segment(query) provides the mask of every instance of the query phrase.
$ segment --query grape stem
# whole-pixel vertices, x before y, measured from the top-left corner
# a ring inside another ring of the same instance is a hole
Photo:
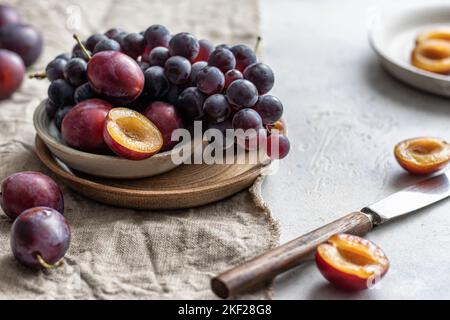
[[[255,54],[257,54],[258,50],[259,50],[260,44],[262,40],[261,36],[257,36],[256,43],[254,49]]]
[[[58,267],[62,264],[63,259],[60,260],[54,264],[50,264],[45,261],[42,256],[38,253],[36,256],[36,258],[43,268],[44,267],[46,269],[54,269]]]
[[[28,76],[31,79],[37,79],[41,80],[42,79],[46,79],[47,77],[47,75],[45,71],[41,71],[39,72],[33,73]]]
[[[83,44],[78,35],[74,34],[73,37],[76,41],[77,43],[80,47],[82,51],[88,59],[89,60],[91,60],[92,57],[91,56],[86,48]]]

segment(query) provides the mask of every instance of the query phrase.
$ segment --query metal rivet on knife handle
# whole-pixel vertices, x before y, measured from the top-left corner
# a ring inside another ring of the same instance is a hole
[[[247,290],[262,284],[268,283],[278,275],[310,259],[319,244],[326,242],[329,237],[338,233],[348,233],[361,236],[365,234],[373,228],[372,216],[362,212],[354,212],[311,232],[297,238],[241,265],[225,272],[219,275],[211,280],[211,286],[214,293],[221,298],[227,298],[232,297]]]

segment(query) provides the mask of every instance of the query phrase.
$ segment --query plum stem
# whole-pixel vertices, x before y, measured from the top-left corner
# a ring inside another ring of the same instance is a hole
[[[86,48],[83,44],[78,35],[74,34],[73,37],[76,41],[77,43],[80,47],[82,51],[88,59],[89,60],[91,60],[92,57],[91,56]]]
[[[256,43],[254,49],[255,54],[257,54],[258,50],[259,50],[260,44],[262,40],[261,36],[257,36]]]
[[[62,264],[63,259],[60,260],[54,264],[50,264],[45,261],[42,256],[38,253],[37,255],[36,253],[36,258],[43,268],[44,267],[46,269],[54,269],[58,267]]]
[[[28,76],[31,79],[37,79],[41,80],[42,79],[46,79],[47,77],[47,75],[45,71],[41,71],[39,72],[33,73]]]

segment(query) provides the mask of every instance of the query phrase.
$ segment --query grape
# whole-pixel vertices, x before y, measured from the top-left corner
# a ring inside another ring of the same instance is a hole
[[[102,40],[98,43],[97,44],[94,49],[93,52],[95,54],[102,51],[121,51],[121,47],[119,43],[117,41],[110,39],[105,39],[103,40]]]
[[[205,101],[203,105],[203,112],[208,118],[214,122],[222,122],[227,119],[230,113],[231,109],[229,104],[226,98],[223,94],[215,94],[208,97]]]
[[[257,102],[253,109],[258,112],[262,119],[264,124],[273,124],[281,118],[283,111],[283,106],[281,102],[277,97],[270,95],[260,96]]]
[[[87,75],[90,85],[95,92],[108,98],[109,100],[119,104],[128,103],[138,98],[144,89],[144,74],[135,60],[128,56],[120,52],[110,51],[103,51],[94,55],[88,64]]]
[[[164,100],[171,104],[176,105],[178,101],[179,94],[181,93],[182,89],[176,85],[170,84],[170,86],[167,92],[164,97]]]
[[[163,137],[163,146],[161,151],[166,151],[171,149],[179,142],[175,141],[172,141],[171,136],[173,131],[180,128],[183,128],[183,122],[177,111],[173,105],[164,102],[156,101],[149,105],[143,113],[146,117],[150,119],[157,127],[160,131]]]
[[[12,7],[8,5],[2,4],[0,4],[0,27],[5,25],[12,24],[16,24],[20,23],[20,17],[17,11]]]
[[[191,72],[187,82],[189,86],[196,86],[197,80],[197,76],[200,70],[201,70],[207,66],[207,62],[203,61],[199,61],[193,64],[192,63]]]
[[[74,101],[74,88],[67,81],[62,79],[54,80],[50,85],[48,89],[48,96],[53,103],[59,107],[66,105],[72,105]]]
[[[90,83],[85,83],[75,89],[74,98],[75,104],[77,104],[82,101],[90,99],[98,97],[97,96],[97,95],[93,90],[89,84]]]
[[[79,86],[84,83],[87,82],[87,74],[86,76],[87,69],[87,65],[86,61],[80,58],[74,58],[70,60],[69,60],[65,66],[64,70],[64,74],[65,78],[71,85],[75,86]]]
[[[86,41],[86,47],[89,51],[93,52],[95,48],[95,47],[100,41],[109,39],[108,37],[102,34],[93,34],[95,35],[91,35]]]
[[[145,88],[147,93],[156,98],[163,97],[169,90],[170,84],[164,73],[164,68],[157,66],[152,66],[146,70],[144,74],[145,78]]]
[[[44,207],[36,207],[27,210],[20,215],[13,224],[11,230],[10,243],[13,254],[20,263],[28,267],[35,269],[44,269],[57,264],[65,256],[70,244],[71,232],[66,220],[62,214],[52,208]]]
[[[185,83],[188,79],[191,71],[191,65],[189,61],[185,58],[181,56],[173,56],[168,59],[165,64],[164,68],[167,79],[173,84],[178,85]]]
[[[241,72],[243,72],[247,66],[257,62],[257,59],[255,54],[253,50],[247,46],[242,44],[238,45],[232,46],[230,50],[233,54],[236,60],[236,69],[237,69]]]
[[[265,64],[261,63],[256,63],[251,65],[246,68],[243,74],[244,78],[250,81],[255,85],[258,90],[259,94],[262,95],[268,93],[272,88],[274,84],[274,76],[273,72],[270,67]]]
[[[290,144],[289,139],[285,136],[281,134],[277,133],[273,132],[275,133],[271,133],[267,140],[267,147],[266,152],[268,156],[272,159],[282,159],[288,155],[290,148]]]
[[[207,129],[216,129],[220,131],[223,135],[226,135],[226,130],[233,130],[232,123],[230,119],[227,119],[223,121],[218,123],[214,122],[208,122],[207,125]]]
[[[134,59],[136,59],[144,53],[145,47],[145,41],[143,36],[138,33],[131,33],[124,37],[121,43],[122,51]]]
[[[205,96],[198,88],[194,87],[189,87],[182,91],[178,98],[177,107],[181,114],[185,116],[189,120],[200,120],[203,116],[203,105],[205,100]]]
[[[231,48],[231,46],[227,44],[221,44],[219,45],[218,45],[214,48],[217,49],[226,49],[230,50]]]
[[[147,62],[152,66],[159,66],[164,67],[165,63],[170,57],[169,51],[167,48],[163,47],[156,47],[151,50],[151,51],[146,59]]]
[[[221,92],[224,87],[225,83],[225,79],[223,74],[218,68],[211,66],[207,66],[199,71],[196,76],[197,84],[198,89],[204,93],[209,95]]]
[[[177,34],[173,36],[169,43],[169,49],[171,56],[181,56],[187,58],[188,60],[192,60],[197,57],[198,53],[199,53],[200,47],[199,43],[195,36],[189,33],[183,32]]]
[[[152,25],[146,30],[144,35],[146,42],[146,43],[150,50],[156,47],[162,46],[167,48],[169,46],[169,42],[171,38],[171,36],[169,30],[165,27],[161,25]]]
[[[80,58],[86,61],[90,60],[89,59],[86,55],[79,44],[77,44],[73,47],[72,52],[72,58]],[[85,41],[84,41],[82,43],[85,47],[86,43]]]
[[[55,104],[50,101],[50,99],[46,99],[45,104],[45,110],[47,115],[51,120],[54,117],[56,112],[57,112],[58,108]]]
[[[53,179],[41,173],[30,171],[25,171],[13,174],[4,179],[1,186],[1,206],[5,214],[14,219],[27,209],[40,206],[46,206],[57,210],[63,213],[64,207],[64,203],[62,191]]]
[[[112,39],[120,34],[126,34],[126,32],[118,28],[112,28],[105,32],[104,35],[109,38]]]
[[[234,68],[236,64],[236,62],[235,58],[233,54],[230,50],[223,48],[219,49],[217,49],[212,52],[209,57],[208,61],[208,65],[210,66],[214,66],[218,68],[224,73],[225,73],[229,70]]]
[[[208,40],[202,39],[203,40],[199,40],[199,45],[200,47],[199,52],[197,56],[194,60],[194,62],[204,61],[208,61],[208,59],[210,55],[214,50],[214,46],[212,42]]]
[[[68,53],[61,53],[63,54],[58,54],[60,55],[56,56],[54,60],[58,59],[62,59],[67,61],[71,59],[72,55]]]
[[[126,108],[132,109],[141,113],[149,104],[154,98],[146,92],[144,91],[137,99],[128,104],[122,105]]]
[[[231,83],[235,81],[236,80],[243,79],[243,75],[242,74],[239,70],[235,69],[230,69],[232,70],[227,71],[225,75],[225,89],[227,89]]]
[[[43,42],[41,34],[36,29],[31,26],[23,24],[8,24],[0,28],[0,48],[6,49],[17,53],[23,60],[25,66],[29,66],[35,62],[39,57],[42,51],[43,46]]]
[[[207,130],[212,129],[214,129],[220,131],[223,137],[222,138],[222,145],[224,149],[226,149],[234,145],[234,138],[226,139],[226,136],[227,130],[231,130],[233,129],[232,124],[230,119],[227,119],[219,123],[211,122],[207,122]],[[208,141],[211,142],[213,141]]]
[[[0,100],[10,97],[21,85],[25,74],[25,67],[23,62],[20,56],[13,52],[8,50],[0,49]]]
[[[59,108],[56,112],[54,117],[54,121],[55,125],[58,129],[59,130],[61,130],[62,122],[64,118],[67,114],[74,106],[66,106]]]
[[[238,111],[234,116],[232,120],[232,124],[234,129],[241,129],[245,131],[251,129],[258,130],[263,128],[263,125],[262,120],[259,114],[255,111],[252,109],[246,108]]]
[[[142,71],[145,72],[150,66],[150,64],[146,62],[142,61],[137,61],[137,63]]]
[[[235,105],[240,108],[247,107],[251,107],[255,105],[258,99],[258,92],[255,86],[250,81],[241,79],[235,81],[231,83],[226,92],[228,100],[231,104]]]
[[[46,75],[49,80],[52,81],[59,79],[64,79],[64,69],[67,63],[67,60],[59,58],[58,58],[54,60],[53,60],[47,65],[46,70]]]
[[[122,45],[124,38],[129,34],[125,32],[121,32],[117,34],[111,39],[115,41],[120,45]]]

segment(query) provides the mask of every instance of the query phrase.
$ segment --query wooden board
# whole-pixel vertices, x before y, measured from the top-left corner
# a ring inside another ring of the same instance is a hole
[[[69,187],[75,191],[91,199],[114,206],[138,209],[171,209],[186,208],[204,205],[226,198],[250,186],[261,173],[265,166],[261,164],[249,165],[251,164],[213,165],[200,164],[196,165],[182,165],[167,173],[154,177],[130,180],[123,180],[99,178],[77,172],[69,173],[59,164],[41,139],[36,135],[35,146],[35,151],[40,160]]]

